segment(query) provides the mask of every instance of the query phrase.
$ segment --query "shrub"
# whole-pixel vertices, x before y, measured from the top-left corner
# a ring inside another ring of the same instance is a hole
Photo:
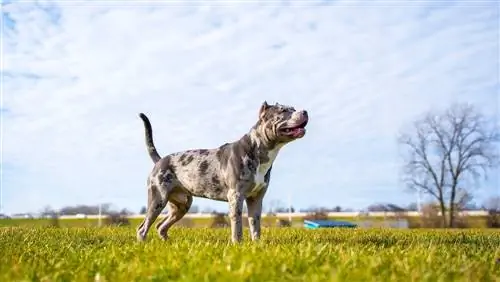
[[[104,225],[113,226],[126,226],[130,225],[130,222],[126,215],[114,212],[110,213],[109,213],[105,219],[104,217]]]
[[[212,222],[211,220],[210,227],[213,228],[219,228],[228,227],[229,225],[228,221],[226,218],[225,214],[223,213],[214,212],[213,215]]]
[[[275,217],[276,215],[277,214],[271,211],[270,211],[268,212],[267,212],[266,216],[269,217]]]
[[[500,211],[494,210],[492,209],[488,211],[488,214],[486,222],[488,228],[500,228]]]
[[[436,205],[429,204],[422,207],[422,214],[420,223],[420,227],[425,228],[439,228],[444,227],[442,223],[442,218],[439,214],[439,207]]]
[[[315,211],[307,214],[303,219],[306,220],[324,220],[328,219],[328,214],[324,211]]]
[[[469,228],[470,226],[467,216],[459,215],[458,212],[457,213],[455,216],[453,226],[455,228]]]
[[[291,222],[289,220],[281,219],[277,219],[276,222],[277,227],[291,227]]]
[[[60,227],[60,223],[58,215],[55,213],[53,213],[49,215],[49,219],[47,225],[49,227],[56,228]]]

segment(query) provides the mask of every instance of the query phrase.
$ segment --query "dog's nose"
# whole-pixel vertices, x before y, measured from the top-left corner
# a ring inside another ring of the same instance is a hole
[[[302,114],[305,118],[308,118],[308,112],[305,110],[304,111],[303,109]]]

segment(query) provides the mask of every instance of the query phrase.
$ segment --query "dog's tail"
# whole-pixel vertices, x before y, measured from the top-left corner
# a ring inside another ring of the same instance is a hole
[[[140,112],[139,116],[142,120],[144,124],[145,130],[145,138],[148,151],[149,155],[150,156],[154,163],[158,162],[161,158],[156,149],[153,141],[151,124],[149,120],[145,114],[141,113]]]

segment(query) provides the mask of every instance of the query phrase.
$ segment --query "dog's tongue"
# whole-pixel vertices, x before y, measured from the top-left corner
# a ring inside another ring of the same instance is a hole
[[[294,129],[292,133],[294,137],[297,137],[303,135],[305,133],[305,129],[303,128],[297,128],[295,129]]]

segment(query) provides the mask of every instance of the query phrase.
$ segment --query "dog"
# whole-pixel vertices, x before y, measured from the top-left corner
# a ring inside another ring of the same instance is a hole
[[[258,120],[250,130],[238,140],[212,149],[194,149],[175,153],[162,157],[158,154],[153,141],[151,124],[145,113],[138,114],[144,124],[147,149],[154,166],[147,179],[148,200],[145,218],[137,228],[137,237],[138,241],[144,241],[150,228],[163,209],[167,206],[169,211],[166,217],[156,224],[157,233],[163,241],[168,238],[168,230],[187,213],[191,206],[194,196],[228,203],[231,232],[231,242],[236,243],[242,241],[242,212],[244,201],[247,205],[249,229],[252,242],[260,239],[261,229],[261,217],[263,200],[270,182],[273,163],[282,147],[292,141],[302,138],[306,132],[305,128],[309,120],[307,111],[303,110],[298,111],[293,107],[279,104],[269,105],[265,100],[259,109]]]

